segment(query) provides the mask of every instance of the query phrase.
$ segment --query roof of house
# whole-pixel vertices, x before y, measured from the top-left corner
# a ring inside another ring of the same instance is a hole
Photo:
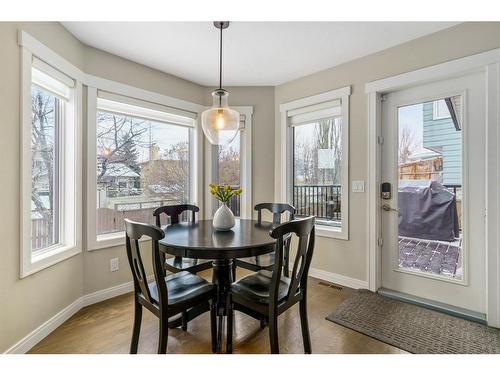
[[[139,177],[140,175],[129,167],[122,163],[110,163],[112,164],[108,164],[106,168],[106,172],[104,173],[104,177],[133,177],[131,178]]]

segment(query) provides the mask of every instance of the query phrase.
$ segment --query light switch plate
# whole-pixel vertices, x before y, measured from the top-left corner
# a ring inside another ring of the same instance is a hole
[[[363,193],[365,188],[364,181],[362,180],[353,180],[352,183],[352,192],[361,193]]]

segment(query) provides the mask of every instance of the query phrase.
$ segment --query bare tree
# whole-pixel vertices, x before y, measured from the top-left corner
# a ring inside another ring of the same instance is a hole
[[[416,140],[415,134],[411,127],[405,126],[400,129],[399,134],[399,140],[398,159],[399,165],[406,164],[416,148]]]
[[[32,183],[31,198],[36,210],[43,218],[47,222],[48,228],[48,233],[53,233],[54,225],[54,146],[55,124],[56,98],[38,89],[33,88],[32,93],[32,129],[31,133],[32,169]],[[48,203],[42,200],[42,194],[48,195]]]
[[[107,171],[110,164],[122,163],[134,171],[140,170],[137,163],[137,154],[136,147],[151,147],[151,142],[143,139],[143,135],[149,130],[146,125],[147,121],[140,120],[135,118],[103,112],[98,112],[98,132],[97,136],[98,148],[98,174],[97,179],[98,183],[102,183],[102,180]]]
[[[227,148],[221,147],[219,149],[219,184],[229,185],[234,186],[239,186],[240,182],[240,152],[234,147],[231,146]]]

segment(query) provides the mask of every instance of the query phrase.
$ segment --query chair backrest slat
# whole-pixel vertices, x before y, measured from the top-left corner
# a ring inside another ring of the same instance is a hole
[[[166,284],[164,278],[163,264],[161,260],[158,241],[164,237],[164,231],[154,226],[125,219],[126,235],[126,244],[127,256],[133,277],[135,294],[140,293],[150,303],[155,303],[152,298],[148,284],[147,277],[142,259],[139,239],[143,236],[151,237],[152,242],[152,255],[154,275],[159,297],[158,303],[164,303],[168,305]]]
[[[180,222],[179,216],[185,211],[191,211],[191,222],[195,222],[196,218],[194,213],[199,212],[199,207],[189,204],[180,204],[176,205],[162,206],[157,208],[153,211],[153,215],[156,219],[156,226],[161,228],[161,214],[165,213],[169,219],[170,217],[170,224],[176,224]]]
[[[256,210],[258,214],[258,222],[262,222],[262,210],[266,209],[266,210],[270,211],[273,215],[273,224],[281,224],[281,215],[285,212],[289,212],[289,220],[293,220],[295,212],[295,207],[289,204],[283,203],[260,203],[255,206],[253,210]]]
[[[314,225],[315,221],[315,217],[310,217],[302,219],[293,220],[280,225],[273,229],[270,233],[272,237],[277,239],[275,265],[273,272],[271,291],[271,303],[274,296],[277,300],[279,286],[279,282],[281,278],[282,262],[284,247],[291,242],[290,236],[293,234],[298,237],[298,243],[296,252],[293,261],[293,267],[290,276],[290,284],[286,299],[289,299],[298,293],[305,290],[307,286],[307,279],[314,249],[315,235]]]

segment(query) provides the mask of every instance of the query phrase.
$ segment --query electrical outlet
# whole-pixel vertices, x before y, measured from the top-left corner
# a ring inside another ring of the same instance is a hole
[[[119,258],[113,258],[111,259],[110,260],[110,271],[113,272],[118,271],[119,269]]]

